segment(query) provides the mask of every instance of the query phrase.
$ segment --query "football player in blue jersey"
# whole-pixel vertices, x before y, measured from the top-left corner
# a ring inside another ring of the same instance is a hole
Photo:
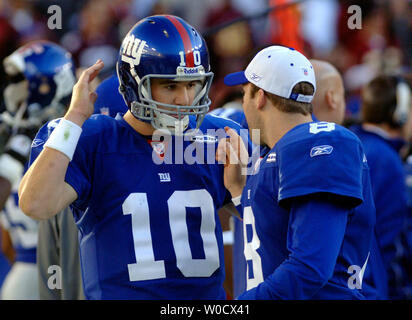
[[[236,123],[222,118],[206,115],[210,104],[208,93],[213,75],[210,71],[208,51],[204,40],[196,30],[181,18],[169,15],[142,18],[127,34],[121,46],[117,66],[120,89],[129,110],[115,119],[102,115],[92,116],[96,93],[91,91],[89,84],[103,66],[103,62],[99,61],[82,73],[74,89],[71,104],[64,117],[40,129],[31,152],[31,165],[19,186],[20,206],[26,214],[37,219],[49,218],[70,203],[80,234],[80,251],[84,291],[87,299],[225,299],[225,293],[222,285],[224,277],[223,246],[221,226],[216,213],[218,208],[230,201],[230,195],[223,185],[223,166],[215,161],[196,162],[178,161],[184,150],[207,149],[210,144],[216,149],[218,140],[215,136],[195,134],[229,126],[240,129]],[[174,133],[162,140],[152,136],[158,130]],[[174,163],[156,162],[159,158],[164,159],[170,150]],[[194,134],[191,139],[180,140],[190,129]]]
[[[332,65],[326,61],[311,59],[310,61],[314,69],[316,78],[316,91],[312,101],[313,109],[312,118],[316,121],[321,121],[334,122],[338,124],[343,124],[345,113],[345,102],[343,80],[338,70]],[[246,286],[245,267],[246,263],[244,259],[243,248],[243,230],[242,222],[238,219],[234,219],[234,236],[235,240],[233,246],[233,253],[234,261],[233,265],[234,291],[236,297],[246,290]]]
[[[5,207],[1,215],[2,225],[10,236],[15,253],[12,268],[4,282],[1,294],[2,299],[38,299],[38,292],[36,256],[38,229],[38,223],[22,213],[18,206],[17,188],[27,165],[31,142],[39,128],[50,119],[63,115],[70,98],[72,88],[75,82],[74,66],[70,53],[60,46],[48,41],[33,41],[21,47],[4,59],[3,63],[9,80],[4,92],[4,97],[6,109],[0,115],[3,132],[6,136],[7,143],[4,151],[0,156],[0,179],[8,183],[10,187],[3,185],[0,190],[2,201],[1,208]]]
[[[402,161],[399,152],[404,143],[402,136],[402,132],[409,116],[412,101],[411,88],[407,81],[400,76],[392,75],[380,75],[373,79],[362,89],[361,104],[362,123],[349,127],[362,141],[370,169],[370,174],[376,211],[376,246],[382,257],[384,272],[378,277],[385,281],[385,286],[381,293],[382,298],[397,299],[404,298],[401,288],[403,275],[399,263],[399,259],[402,253],[401,236],[408,215],[407,202],[407,192],[405,184],[405,175]]]
[[[375,210],[370,187],[368,167],[360,141],[352,132],[334,123],[324,122],[313,122],[311,117],[312,107],[311,102],[316,88],[315,77],[312,65],[302,54],[293,49],[279,46],[272,46],[262,50],[254,57],[245,70],[225,77],[226,85],[242,85],[244,90],[243,107],[250,130],[260,129],[261,157],[254,167],[254,174],[241,178],[242,163],[234,159],[246,149],[238,140],[235,132],[228,128],[231,140],[219,142],[217,158],[226,162],[224,182],[231,193],[232,198],[243,218],[244,252],[247,263],[246,281],[248,289],[237,299],[364,299],[362,288],[363,274],[367,265],[375,219]]]

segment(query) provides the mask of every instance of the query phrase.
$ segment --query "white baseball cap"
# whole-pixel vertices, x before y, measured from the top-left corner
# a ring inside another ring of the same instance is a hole
[[[244,84],[248,82],[253,84],[267,92],[271,93],[284,98],[307,103],[311,103],[316,90],[316,83],[314,70],[312,65],[308,59],[302,54],[294,49],[281,46],[270,46],[257,53],[244,71],[228,74],[224,79],[224,83],[229,86]],[[313,95],[292,94],[292,90],[296,84],[301,82],[307,82],[313,85],[314,91]]]

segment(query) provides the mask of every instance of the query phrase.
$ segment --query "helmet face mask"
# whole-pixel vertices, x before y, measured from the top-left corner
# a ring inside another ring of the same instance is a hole
[[[139,96],[139,100],[131,104],[131,111],[134,116],[143,120],[150,121],[153,127],[157,129],[164,129],[169,131],[174,134],[179,135],[186,129],[189,123],[189,115],[194,115],[197,119],[197,128],[203,120],[204,116],[209,111],[210,100],[206,93],[209,91],[213,75],[209,74],[204,76],[177,78],[173,76],[161,75],[148,75],[143,78],[139,84],[138,90]],[[191,105],[175,105],[155,100],[152,95],[152,88],[151,84],[153,79],[169,79],[173,81],[184,81],[184,82],[201,80],[201,85],[198,89]]]
[[[196,124],[198,128],[208,110],[211,102],[208,95],[214,74],[210,71],[209,57],[205,41],[194,28],[178,17],[170,16],[154,16],[142,20],[133,27],[123,41],[117,64],[117,69],[120,85],[119,90],[134,117],[141,121],[148,122],[156,129],[167,129],[173,134],[179,135],[186,129],[189,123],[189,115],[196,116]],[[201,81],[201,86],[191,105],[176,105],[154,100],[152,94],[152,79],[169,79],[173,81]]]

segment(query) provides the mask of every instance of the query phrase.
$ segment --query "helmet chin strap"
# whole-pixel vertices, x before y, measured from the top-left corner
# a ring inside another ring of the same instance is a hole
[[[159,111],[160,110],[156,110],[155,112],[154,110],[155,116],[152,122],[152,126],[157,129],[162,129],[170,131],[172,135],[182,135],[185,130],[187,129],[189,122],[189,118],[187,115],[182,118],[184,119],[179,120],[169,115]]]

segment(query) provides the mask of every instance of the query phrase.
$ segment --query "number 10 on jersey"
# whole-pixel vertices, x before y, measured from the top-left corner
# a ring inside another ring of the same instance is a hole
[[[175,250],[177,267],[185,277],[209,277],[220,267],[219,254],[219,250],[215,230],[215,216],[213,200],[209,192],[203,188],[199,190],[181,191],[175,191],[170,197],[167,202],[169,213],[169,222],[174,250]],[[153,248],[153,243],[150,228],[150,215],[148,202],[146,193],[132,193],[127,197],[122,206],[123,214],[126,215],[131,214],[132,228],[136,263],[128,264],[129,277],[130,281],[139,281],[165,278],[166,274],[165,265],[163,260],[155,260]],[[196,207],[200,208],[201,214],[201,219],[200,234],[203,242],[205,257],[204,259],[192,259],[189,241],[189,232],[186,220],[186,207]]]

